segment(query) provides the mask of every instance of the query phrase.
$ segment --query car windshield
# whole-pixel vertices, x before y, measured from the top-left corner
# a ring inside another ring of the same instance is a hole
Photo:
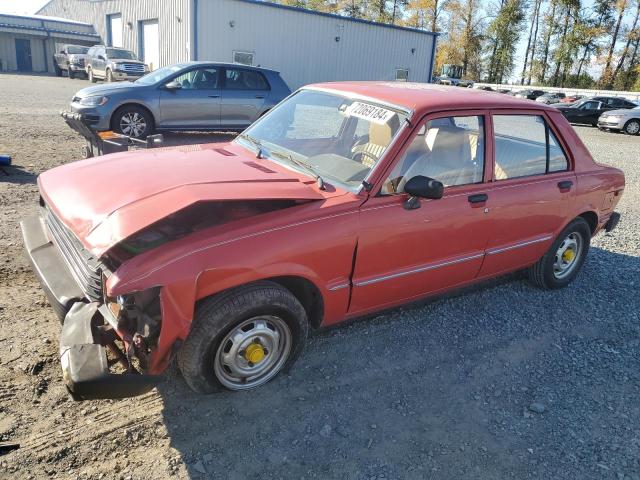
[[[398,108],[380,105],[372,101],[357,100],[337,94],[314,90],[301,90],[275,108],[266,116],[247,129],[235,141],[281,164],[329,183],[337,183],[353,191],[357,191],[370,172],[374,168],[405,123],[407,115]]]
[[[108,58],[117,59],[127,59],[136,60],[136,57],[134,53],[130,51],[124,49],[108,48],[106,52]]]
[[[67,50],[69,54],[86,54],[88,51],[88,47],[76,46],[69,46]]]
[[[165,67],[158,69],[138,79],[134,83],[145,85],[153,85],[169,79],[169,78],[183,69],[184,65],[177,64]]]

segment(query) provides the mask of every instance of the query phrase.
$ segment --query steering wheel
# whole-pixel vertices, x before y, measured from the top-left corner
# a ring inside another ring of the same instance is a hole
[[[368,168],[372,168],[379,160],[378,157],[366,151],[362,150],[363,151],[356,152],[352,158],[353,160],[358,162],[366,166],[364,162],[364,157],[368,157],[369,158],[373,161],[373,165]]]

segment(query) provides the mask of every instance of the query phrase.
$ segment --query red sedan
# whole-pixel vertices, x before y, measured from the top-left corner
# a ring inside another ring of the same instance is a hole
[[[308,331],[520,269],[528,270],[531,282],[544,290],[565,287],[575,278],[587,256],[592,235],[614,229],[620,217],[614,210],[624,189],[623,172],[597,164],[561,113],[549,106],[494,93],[420,84],[350,82],[312,85],[298,91],[228,144],[200,145],[115,154],[60,166],[39,176],[42,214],[21,222],[26,248],[49,299],[62,321],[61,358],[64,380],[74,399],[111,398],[135,395],[152,389],[175,355],[186,382],[199,393],[222,389],[241,390],[260,386],[291,365],[303,348]]]

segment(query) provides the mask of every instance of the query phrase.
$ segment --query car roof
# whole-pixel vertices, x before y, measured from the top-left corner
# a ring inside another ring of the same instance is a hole
[[[210,61],[190,61],[188,62],[181,62],[175,65],[186,67],[190,66],[207,65],[213,65],[222,67],[226,67],[243,68],[255,70],[264,72],[279,73],[278,71],[271,69],[261,67],[242,64],[228,62]]]
[[[351,82],[332,82],[312,84],[302,88],[324,89],[366,98],[397,106],[420,113],[432,112],[441,110],[462,109],[521,109],[555,111],[553,107],[523,99],[504,95],[494,91],[422,83],[400,82],[376,82],[355,81]]]

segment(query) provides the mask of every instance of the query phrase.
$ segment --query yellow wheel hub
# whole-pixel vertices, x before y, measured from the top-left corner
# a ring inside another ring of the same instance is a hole
[[[575,257],[575,251],[572,249],[567,249],[562,255],[562,259],[566,262],[571,262]]]
[[[263,360],[265,356],[265,352],[262,346],[256,343],[252,343],[246,348],[244,356],[247,361],[256,364]]]

